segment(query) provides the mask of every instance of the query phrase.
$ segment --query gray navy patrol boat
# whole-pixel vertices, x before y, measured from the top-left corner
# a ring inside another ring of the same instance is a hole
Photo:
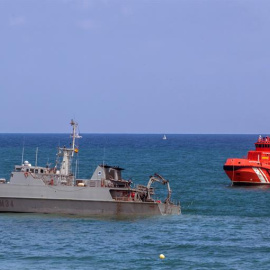
[[[171,200],[171,191],[169,181],[158,174],[151,176],[146,186],[142,185],[132,186],[130,181],[122,179],[121,173],[123,169],[115,166],[101,165],[98,166],[90,179],[77,179],[72,172],[72,161],[78,150],[75,143],[76,139],[81,138],[77,132],[77,128],[78,124],[72,120],[71,125],[73,129],[71,134],[72,140],[70,148],[63,147],[59,147],[57,155],[62,161],[56,164],[55,167],[48,167],[32,166],[27,160],[21,165],[16,165],[11,174],[10,180],[0,179],[0,212],[35,213],[67,214],[89,216],[124,216],[137,215],[141,216],[162,215],[177,215],[181,213],[180,203],[174,204]],[[156,200],[153,197],[155,189],[151,186],[155,181],[167,187],[168,191],[167,196],[164,201]]]

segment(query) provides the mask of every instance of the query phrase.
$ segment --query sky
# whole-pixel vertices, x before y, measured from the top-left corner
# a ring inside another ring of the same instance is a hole
[[[65,133],[70,132],[69,120],[74,119],[79,123],[81,133],[125,133],[198,134],[270,134],[269,108],[270,78],[270,1],[266,0],[91,0],[0,0],[0,92],[1,96],[0,115],[0,133]]]

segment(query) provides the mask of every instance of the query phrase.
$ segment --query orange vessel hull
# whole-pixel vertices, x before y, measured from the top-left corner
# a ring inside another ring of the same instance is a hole
[[[270,137],[266,137],[262,138],[261,135],[256,143],[255,142],[256,150],[250,151],[249,150],[247,158],[241,158],[243,159],[235,158],[229,158],[224,165],[223,169],[234,185],[270,185]]]
[[[264,184],[270,184],[270,166],[268,165],[255,164],[246,160],[241,160],[239,165],[239,159],[228,159],[223,167],[227,175],[233,183],[233,184],[238,185],[251,185],[255,184],[259,185]]]

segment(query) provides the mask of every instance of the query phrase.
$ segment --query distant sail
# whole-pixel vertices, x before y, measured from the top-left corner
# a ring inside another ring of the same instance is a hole
[[[163,140],[166,140],[167,138],[165,134],[164,133]]]

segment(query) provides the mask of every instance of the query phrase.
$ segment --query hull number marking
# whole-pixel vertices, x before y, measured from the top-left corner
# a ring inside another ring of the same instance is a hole
[[[13,200],[10,200],[6,199],[4,200],[0,200],[0,206],[1,208],[5,208],[14,207]]]

